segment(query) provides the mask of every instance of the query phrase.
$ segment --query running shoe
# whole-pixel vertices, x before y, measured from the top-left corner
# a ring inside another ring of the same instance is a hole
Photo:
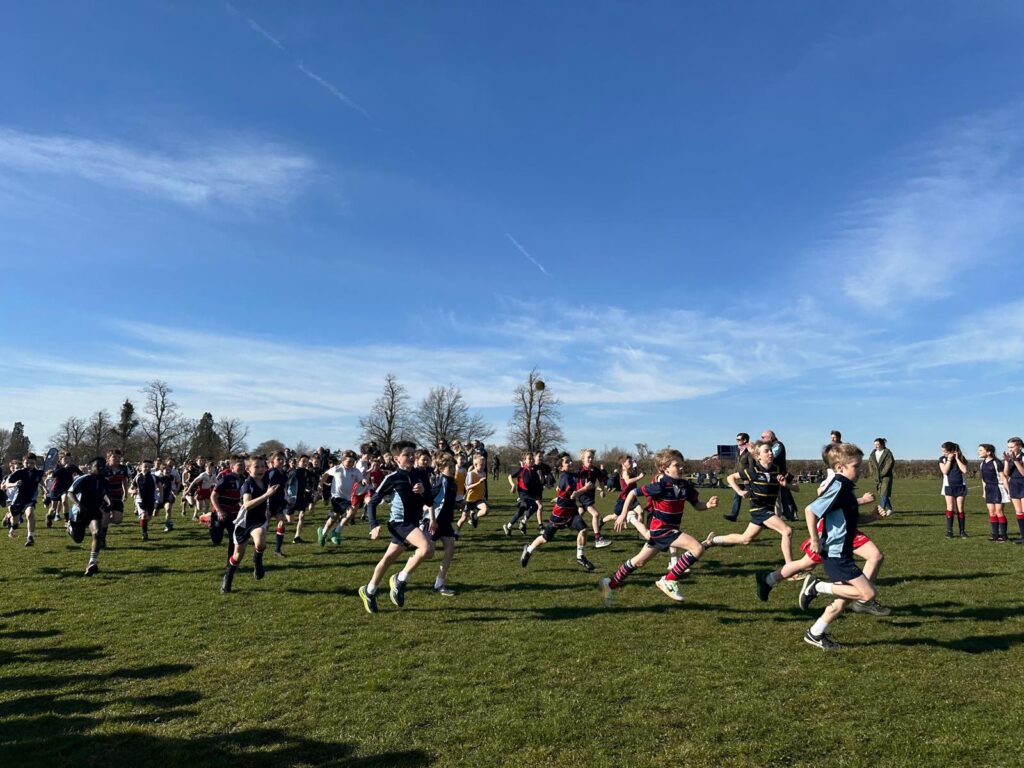
[[[397,575],[392,575],[389,580],[390,594],[390,598],[393,604],[400,608],[404,606],[404,601],[405,583],[398,580]]]
[[[891,609],[881,604],[877,600],[873,599],[869,601],[855,601],[851,603],[851,611],[858,613],[864,613],[877,616],[887,616],[891,614]]]
[[[526,568],[532,554],[529,549],[529,545],[524,545],[521,555],[520,562],[522,568]]]
[[[588,572],[592,572],[595,570],[595,566],[587,559],[585,555],[583,555],[576,558],[576,562]]]
[[[660,578],[656,583],[657,588],[674,601],[679,602],[684,601],[684,597],[679,589],[676,581],[670,581],[664,578]]]
[[[612,541],[611,540],[602,536],[595,538],[594,548],[598,549],[605,548],[612,545]]]
[[[814,636],[809,628],[804,636],[804,642],[823,650],[830,651],[842,649],[841,645],[829,637],[827,633],[824,633],[820,636]]]
[[[366,611],[371,614],[375,614],[378,612],[378,608],[376,598],[376,594],[371,595],[367,591],[365,585],[359,587],[358,592],[360,598]]]
[[[815,586],[819,580],[812,575],[808,574],[804,579],[798,597],[798,605],[803,610],[808,610],[812,601],[817,595]]]
[[[755,574],[757,596],[759,600],[766,602],[768,601],[770,592],[772,588],[768,583],[767,578],[770,572],[762,570],[758,570]]]

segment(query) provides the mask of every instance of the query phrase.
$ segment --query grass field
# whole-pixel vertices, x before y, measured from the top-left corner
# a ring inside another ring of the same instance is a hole
[[[366,615],[356,594],[385,545],[367,540],[365,524],[348,530],[342,547],[286,544],[287,560],[268,558],[268,577],[257,584],[248,569],[239,573],[233,595],[218,594],[223,555],[190,520],[144,544],[132,524],[113,529],[99,576],[82,578],[88,552],[56,529],[40,531],[35,549],[23,548],[24,536],[0,542],[0,766],[203,766],[714,766],[1023,765],[1017,716],[1024,692],[1023,546],[991,543],[977,490],[969,500],[969,540],[945,540],[938,480],[897,482],[895,518],[873,525],[869,533],[888,556],[879,581],[880,599],[894,609],[891,617],[846,616],[831,628],[845,650],[829,655],[800,641],[813,618],[796,607],[797,585],[779,584],[767,605],[755,598],[753,572],[779,562],[778,537],[769,532],[751,547],[712,549],[684,581],[685,604],[673,604],[653,586],[665,558],[634,575],[611,609],[603,609],[594,582],[639,548],[632,536],[620,535],[611,548],[587,552],[599,571],[587,575],[575,564],[572,538],[565,534],[537,553],[526,572],[519,567],[520,534],[508,540],[499,529],[511,509],[511,496],[496,490],[497,512],[464,535],[449,581],[459,594],[447,599],[430,591],[436,565],[430,562],[414,575],[403,611],[382,596],[379,615]],[[714,511],[687,513],[685,528],[695,534],[742,529]]]

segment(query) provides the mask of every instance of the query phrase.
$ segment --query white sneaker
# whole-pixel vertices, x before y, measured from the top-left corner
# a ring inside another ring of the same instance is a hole
[[[681,602],[685,600],[679,589],[676,581],[669,581],[664,578],[660,578],[656,583],[656,586],[665,594],[673,600],[677,602]]]
[[[611,540],[603,536],[595,539],[594,547],[598,549],[607,547],[612,545],[612,541]]]

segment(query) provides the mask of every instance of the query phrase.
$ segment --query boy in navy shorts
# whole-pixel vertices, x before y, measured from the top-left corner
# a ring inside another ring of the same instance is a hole
[[[149,541],[148,526],[156,510],[158,494],[158,486],[156,477],[152,474],[153,462],[146,458],[142,463],[141,471],[131,480],[131,490],[134,494],[136,511],[138,516],[143,541]]]
[[[559,456],[559,480],[556,489],[556,497],[550,518],[540,535],[522,549],[520,561],[521,567],[526,568],[532,555],[538,548],[551,541],[559,530],[567,528],[576,532],[576,562],[588,572],[594,572],[594,566],[585,556],[585,548],[587,527],[579,511],[577,500],[581,493],[577,475],[571,471],[572,459],[566,452]]]
[[[225,593],[231,592],[233,578],[240,562],[244,555],[247,541],[251,536],[254,546],[254,577],[259,581],[265,574],[263,559],[266,543],[266,536],[270,517],[269,502],[281,488],[279,485],[270,485],[267,479],[270,475],[266,461],[261,458],[251,458],[248,465],[249,477],[241,484],[241,507],[232,533],[234,544],[234,552],[229,556],[220,592]]]
[[[91,576],[99,572],[98,563],[100,545],[101,527],[105,512],[105,508],[109,503],[106,480],[103,475],[104,469],[104,458],[97,457],[90,462],[88,474],[80,475],[74,480],[66,495],[67,505],[70,509],[67,530],[73,541],[79,543],[83,542],[87,529],[91,534],[92,541],[89,560],[84,576]]]
[[[403,607],[408,577],[422,561],[433,556],[434,548],[430,535],[436,531],[436,523],[433,518],[433,506],[423,504],[429,491],[414,473],[415,445],[407,441],[399,441],[392,448],[397,468],[386,476],[374,492],[367,505],[371,541],[378,539],[381,527],[376,518],[376,509],[383,500],[392,494],[390,515],[387,525],[391,541],[384,555],[375,567],[370,581],[357,590],[367,613],[375,614],[378,610],[376,595],[379,585],[390,566],[410,547],[415,550],[403,569],[389,580],[390,599],[399,608]],[[419,527],[425,511],[428,516],[427,534]]]
[[[34,513],[40,487],[44,477],[43,471],[36,466],[37,458],[34,453],[27,453],[24,458],[24,465],[10,475],[4,485],[5,490],[15,490],[14,498],[10,502],[10,512],[15,521],[24,516],[27,528],[26,547],[34,545],[35,517]]]
[[[242,479],[245,463],[241,457],[235,456],[230,459],[228,467],[217,475],[216,483],[211,493],[211,518],[209,532],[212,543],[217,547],[223,542],[225,531],[228,535],[228,558],[234,553],[234,541],[233,532],[235,523],[241,507],[241,495]]]
[[[800,608],[806,610],[818,595],[832,595],[835,599],[804,635],[804,642],[824,650],[836,650],[842,647],[827,635],[828,626],[839,616],[852,600],[868,604],[875,599],[876,591],[871,581],[860,569],[854,560],[853,554],[859,523],[877,519],[877,515],[867,516],[862,520],[859,510],[860,502],[855,493],[855,484],[859,476],[864,453],[855,444],[841,443],[830,448],[826,454],[836,474],[819,497],[804,509],[810,540],[808,555],[820,553],[827,580],[820,580],[811,575],[806,575],[797,600]],[[819,537],[818,520],[823,520],[823,529]]]
[[[511,520],[502,527],[506,536],[511,536],[512,529],[518,522],[521,533],[526,534],[530,515],[535,512],[539,514],[542,506],[543,484],[543,479],[540,472],[535,465],[534,453],[528,451],[521,453],[522,463],[520,469],[508,476],[511,491],[518,492],[517,509]]]
[[[727,477],[727,482],[737,497],[748,497],[750,504],[750,522],[744,532],[718,536],[710,531],[703,543],[705,549],[715,546],[748,545],[767,527],[779,533],[781,537],[781,550],[786,564],[792,560],[791,549],[792,529],[774,510],[781,491],[793,479],[791,475],[781,472],[773,462],[771,444],[760,442],[755,445],[752,460],[743,468]]]
[[[456,592],[447,586],[447,577],[454,554],[457,535],[454,526],[454,513],[458,496],[458,490],[455,478],[456,468],[456,459],[450,452],[438,451],[434,457],[434,468],[439,474],[433,489],[434,493],[434,514],[435,530],[430,535],[434,543],[441,541],[443,548],[443,555],[434,585],[434,591],[443,596],[448,597],[454,596]],[[429,533],[431,518],[425,515],[422,524],[425,531]]]
[[[665,447],[655,455],[655,464],[660,474],[659,479],[639,489],[639,494],[651,499],[652,505],[648,539],[636,556],[624,562],[610,578],[602,578],[598,584],[606,606],[610,606],[615,592],[632,573],[659,553],[673,548],[685,550],[665,576],[655,585],[670,598],[678,602],[684,600],[676,582],[699,558],[704,550],[703,545],[692,536],[680,530],[684,508],[687,503],[699,510],[717,507],[717,497],[713,496],[705,503],[700,501],[697,489],[683,477],[683,455],[677,450]],[[623,509],[615,523],[615,531],[623,530],[637,494],[637,490],[631,490],[624,501]]]

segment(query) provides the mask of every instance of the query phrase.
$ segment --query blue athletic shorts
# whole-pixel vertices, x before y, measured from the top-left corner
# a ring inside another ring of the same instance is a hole
[[[822,562],[823,568],[828,578],[832,582],[849,582],[863,575],[861,570],[852,558],[843,557],[837,558],[823,557]]]
[[[645,546],[651,547],[660,551],[667,551],[675,540],[680,534],[679,529],[658,529],[660,530],[650,532],[650,537]]]

